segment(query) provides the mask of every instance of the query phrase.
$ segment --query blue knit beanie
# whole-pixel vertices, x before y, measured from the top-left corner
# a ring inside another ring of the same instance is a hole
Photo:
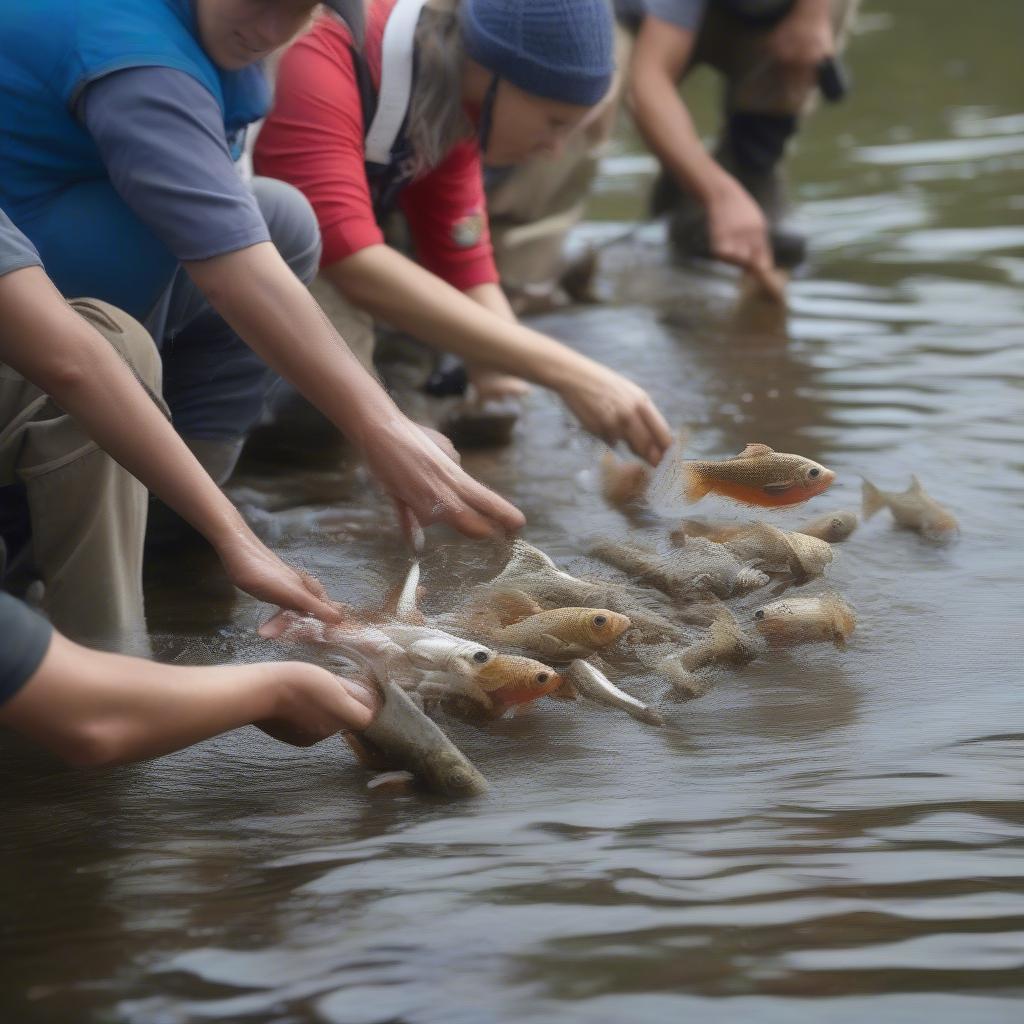
[[[608,0],[461,0],[461,24],[467,54],[488,70],[531,95],[582,106],[593,106],[602,99],[610,87],[614,72],[613,18]]]

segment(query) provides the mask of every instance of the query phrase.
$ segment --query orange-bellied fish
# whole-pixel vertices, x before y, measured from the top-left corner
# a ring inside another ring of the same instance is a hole
[[[497,713],[502,713],[509,708],[530,703],[554,691],[563,685],[563,678],[551,668],[533,659],[521,656],[500,653],[475,676],[473,682],[488,695]]]
[[[748,444],[740,454],[732,458],[718,461],[706,460],[682,460],[677,464],[682,477],[682,488],[687,501],[696,502],[711,492],[744,504],[764,507],[781,507],[799,504],[826,490],[834,480],[836,474],[818,463],[799,455],[780,453],[763,444]]]

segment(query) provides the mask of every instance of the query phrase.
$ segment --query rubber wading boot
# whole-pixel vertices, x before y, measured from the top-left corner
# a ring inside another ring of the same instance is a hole
[[[729,119],[722,140],[713,154],[720,165],[737,179],[761,207],[770,225],[769,236],[775,263],[779,268],[792,269],[805,261],[807,250],[806,237],[785,224],[787,206],[781,162],[786,142],[796,129],[796,117],[764,114],[733,114]],[[669,214],[669,235],[672,246],[680,256],[711,258],[705,207],[693,196],[682,190],[671,175],[663,170],[652,191],[650,206],[652,215]]]

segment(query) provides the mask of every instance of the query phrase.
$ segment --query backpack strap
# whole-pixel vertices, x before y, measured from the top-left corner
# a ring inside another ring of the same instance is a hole
[[[388,19],[383,35],[381,85],[377,97],[376,109],[365,138],[365,158],[369,163],[386,165],[391,163],[393,149],[407,115],[410,104],[414,70],[415,34],[421,12],[428,0],[398,0]]]

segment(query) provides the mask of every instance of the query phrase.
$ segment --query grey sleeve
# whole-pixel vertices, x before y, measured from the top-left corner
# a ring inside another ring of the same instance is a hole
[[[0,706],[16,694],[37,670],[48,650],[53,631],[52,625],[7,593],[0,592]]]
[[[644,0],[644,4],[647,13],[688,31],[696,31],[699,27],[704,15],[708,0]]]
[[[41,260],[34,246],[14,225],[0,209],[0,276],[28,267],[41,266]]]
[[[176,70],[159,67],[140,67],[110,74],[85,88],[76,112],[97,145],[115,189],[136,214],[171,251],[179,261],[203,260],[271,240],[254,196],[234,167],[225,136],[221,112],[213,96],[191,76]]]

